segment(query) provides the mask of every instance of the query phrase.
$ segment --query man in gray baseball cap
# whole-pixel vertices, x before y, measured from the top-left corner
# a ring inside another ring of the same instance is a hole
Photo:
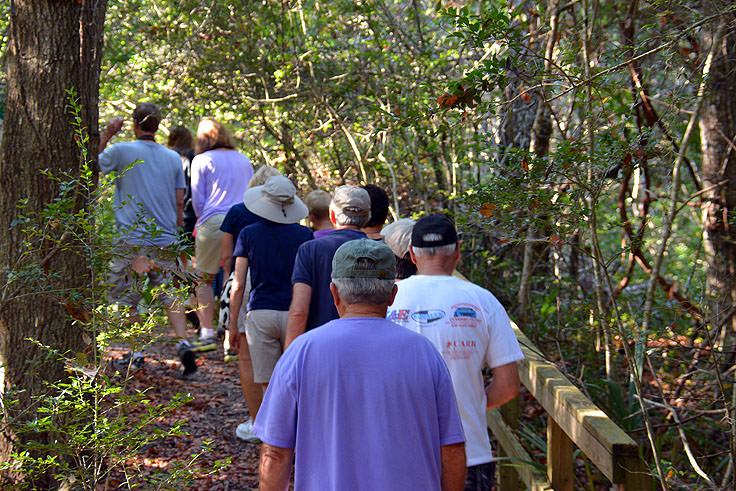
[[[346,242],[337,249],[332,260],[330,288],[340,317],[299,337],[278,361],[253,430],[263,442],[260,469],[260,489],[285,489],[288,484],[293,457],[295,452],[295,488],[306,490],[371,488],[385,490],[457,490],[463,487],[465,473],[464,435],[449,374],[439,353],[426,338],[385,320],[386,311],[396,293],[394,255],[388,246],[373,240],[361,239]],[[380,424],[368,426],[365,422],[375,419],[376,408],[380,408]]]
[[[352,185],[339,186],[334,192],[329,212],[330,219],[334,226],[335,230],[324,236],[302,244],[298,250],[292,276],[293,294],[289,312],[286,342],[287,347],[296,337],[329,321],[339,317],[334,305],[330,291],[332,260],[336,250],[346,242],[367,237],[360,229],[368,222],[370,215],[370,198],[366,190]]]

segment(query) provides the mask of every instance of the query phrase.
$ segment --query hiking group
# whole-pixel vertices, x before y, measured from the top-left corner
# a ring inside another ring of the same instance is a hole
[[[102,173],[116,172],[114,201],[117,232],[115,257],[110,266],[110,298],[125,308],[134,322],[145,284],[161,288],[159,297],[177,338],[183,378],[196,376],[196,352],[217,349],[216,292],[222,290],[218,325],[225,333],[225,357],[238,360],[240,383],[251,418],[234,429],[239,438],[262,445],[259,475],[261,490],[287,489],[293,465],[295,489],[324,490],[405,489],[491,490],[495,471],[485,412],[515,398],[520,388],[516,364],[523,356],[504,308],[490,292],[455,275],[462,247],[453,220],[441,213],[427,214],[418,220],[400,219],[384,226],[390,209],[387,193],[375,185],[342,185],[329,192],[314,190],[300,200],[294,183],[270,165],[254,170],[249,159],[235,149],[235,142],[225,126],[212,118],[200,121],[195,144],[188,129],[178,126],[169,132],[169,149],[154,140],[162,117],[157,105],[141,102],[132,113],[134,142],[107,143],[123,127],[123,118],[113,118],[101,135],[99,161]],[[193,270],[196,283],[193,298],[186,300],[166,289],[182,279],[181,269]],[[132,351],[112,364],[121,371],[144,367],[143,353]],[[198,339],[187,339],[187,317],[200,328]],[[486,384],[481,369],[490,367],[492,379]],[[178,253],[193,243],[194,256]]]

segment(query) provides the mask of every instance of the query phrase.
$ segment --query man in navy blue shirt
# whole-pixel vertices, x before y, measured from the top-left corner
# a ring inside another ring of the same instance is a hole
[[[369,221],[371,204],[369,194],[365,189],[351,185],[343,185],[335,190],[330,207],[330,218],[336,229],[327,235],[303,244],[298,251],[291,280],[293,287],[292,301],[289,310],[286,344],[287,347],[297,336],[339,317],[334,302],[330,289],[332,266],[332,260],[336,250],[343,244],[351,240],[366,238],[365,233],[359,230]]]

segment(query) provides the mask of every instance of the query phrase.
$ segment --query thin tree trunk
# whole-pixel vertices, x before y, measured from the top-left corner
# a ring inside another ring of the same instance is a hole
[[[534,264],[543,261],[548,251],[548,245],[542,241],[538,240],[537,236],[539,227],[534,225],[535,220],[531,216],[524,243],[524,257],[519,292],[517,297],[518,301],[518,311],[522,321],[526,321],[528,316],[530,283],[533,275]],[[531,133],[529,150],[537,157],[542,158],[548,155],[552,130],[551,112],[544,98],[544,92],[540,89],[537,105],[535,118],[531,128]],[[545,49],[544,68],[540,85],[544,86],[545,79],[549,76],[557,38],[559,22],[558,0],[549,0],[547,11],[550,21],[550,29]]]
[[[736,332],[736,319],[732,311],[736,303],[736,228],[731,223],[736,204],[736,87],[733,82],[736,71],[736,33],[732,30],[724,34],[715,51],[708,90],[704,98],[699,122],[702,153],[702,180],[704,189],[713,188],[705,193],[702,208],[704,227],[704,246],[708,266],[707,285],[711,323],[704,328],[710,330],[713,325],[722,329],[721,337],[733,339]],[[736,460],[736,426],[731,422],[730,437],[731,468]],[[714,366],[719,380],[721,371],[729,367],[721,367],[718,350],[713,350]],[[722,396],[725,408],[729,410],[729,420],[733,422],[734,406],[724,392]],[[706,42],[715,42],[718,35],[707,31]],[[734,16],[727,18],[733,23]],[[714,337],[718,336],[717,328]]]

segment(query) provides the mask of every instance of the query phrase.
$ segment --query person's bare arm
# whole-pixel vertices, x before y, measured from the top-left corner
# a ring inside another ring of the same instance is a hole
[[[259,469],[259,483],[261,491],[282,491],[288,489],[290,475],[294,450],[293,448],[281,448],[262,443],[261,454]]]
[[[110,139],[121,130],[124,122],[124,119],[121,117],[112,118],[100,136],[100,140],[98,149],[98,153],[102,153],[105,149]]]
[[[229,333],[230,348],[237,353],[239,350],[239,343],[238,320],[245,290],[247,274],[249,263],[248,258],[244,257],[239,257],[236,259],[235,270],[231,287],[230,300],[230,311],[228,327]]]
[[[234,238],[233,234],[227,232],[223,232],[222,240],[221,253],[221,261],[224,272],[224,277],[229,277],[231,271],[230,271],[233,258],[234,246]]]
[[[486,390],[487,402],[486,409],[494,409],[506,403],[518,395],[520,383],[516,361],[492,369],[493,378],[492,382]]]
[[[312,287],[304,283],[297,282],[293,286],[293,293],[288,316],[285,344],[285,349],[300,335],[305,332],[308,317],[312,291]]]
[[[182,188],[177,188],[176,191],[177,222],[177,227],[183,227],[183,218],[184,204],[186,189]]]
[[[442,463],[441,487],[442,491],[460,491],[464,488],[466,477],[466,459],[464,443],[458,443],[441,447],[441,465]]]

